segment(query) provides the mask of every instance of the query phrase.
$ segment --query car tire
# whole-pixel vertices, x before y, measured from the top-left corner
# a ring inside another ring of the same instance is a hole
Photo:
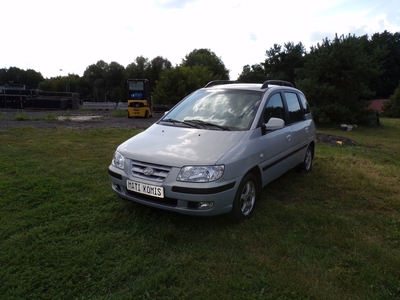
[[[253,213],[257,197],[259,193],[258,183],[257,179],[255,175],[251,173],[247,173],[243,178],[239,186],[235,196],[232,209],[230,213],[230,217],[233,221],[237,222],[241,222],[251,217]]]
[[[297,170],[302,173],[309,173],[311,170],[313,161],[314,153],[313,149],[311,145],[309,145],[306,152],[304,159],[304,161],[298,166]]]

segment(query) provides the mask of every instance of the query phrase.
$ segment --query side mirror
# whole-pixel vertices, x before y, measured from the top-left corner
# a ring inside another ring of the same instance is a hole
[[[264,134],[269,131],[273,131],[276,130],[281,129],[285,126],[285,122],[284,120],[279,118],[271,117],[268,122],[269,123],[263,123],[262,126],[262,130],[263,134]]]

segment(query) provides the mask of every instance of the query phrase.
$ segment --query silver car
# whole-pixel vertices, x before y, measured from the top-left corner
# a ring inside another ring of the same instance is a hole
[[[263,84],[248,84],[232,82],[212,82],[186,97],[149,128],[118,146],[109,168],[109,177],[112,183],[112,188],[121,198],[154,207],[187,215],[208,216],[229,213],[234,220],[240,221],[250,217],[261,189],[267,184],[288,171],[296,167],[306,173],[311,170],[315,146],[315,127],[309,105],[303,93],[285,81],[268,81]]]

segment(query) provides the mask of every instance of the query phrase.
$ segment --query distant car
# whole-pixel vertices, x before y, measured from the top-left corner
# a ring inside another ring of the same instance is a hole
[[[260,191],[264,186],[286,172],[296,167],[307,173],[311,170],[314,153],[316,132],[309,105],[303,93],[285,81],[267,81],[263,84],[250,84],[218,81],[211,83],[187,96],[148,129],[126,141],[117,148],[109,168],[109,177],[112,183],[112,188],[121,198],[153,207],[188,215],[207,216],[229,213],[233,219],[240,221],[250,217]]]

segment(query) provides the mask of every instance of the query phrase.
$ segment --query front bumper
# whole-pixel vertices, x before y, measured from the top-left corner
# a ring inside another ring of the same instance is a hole
[[[122,170],[110,165],[109,170],[109,177],[111,181],[114,192],[120,197],[126,200],[165,210],[176,212],[181,214],[197,216],[213,216],[227,213],[231,211],[237,188],[236,181],[226,182],[219,181],[208,183],[189,183],[164,180],[166,182],[155,184],[164,187],[164,198],[158,198],[129,191],[127,188],[127,180],[133,178],[128,178]],[[213,208],[199,208],[199,203],[204,203],[213,202]],[[145,183],[155,185],[154,181]],[[134,180],[139,181],[136,178]]]

